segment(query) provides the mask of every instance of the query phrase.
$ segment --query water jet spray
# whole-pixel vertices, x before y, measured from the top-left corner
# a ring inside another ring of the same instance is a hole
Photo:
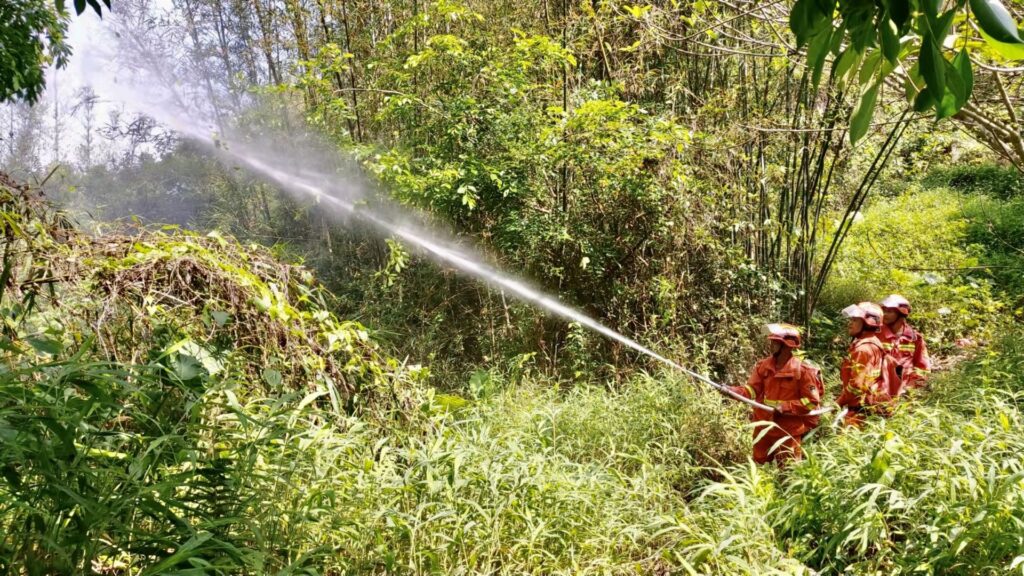
[[[754,407],[769,411],[773,408],[739,394],[701,374],[691,370],[624,335],[602,324],[596,320],[513,277],[496,270],[451,244],[437,239],[437,233],[418,229],[412,225],[391,221],[367,207],[359,207],[334,195],[327,189],[301,176],[291,174],[262,160],[233,152],[230,147],[221,147],[220,152],[269,179],[284,189],[311,195],[330,204],[375,226],[383,232],[396,236],[408,244],[419,248],[442,262],[453,266],[461,272],[508,291],[523,301],[540,307],[552,313],[585,326],[591,330],[623,344],[691,377],[712,387],[725,395]],[[328,179],[329,175],[318,175]]]
[[[518,279],[488,266],[481,257],[460,249],[453,240],[437,231],[414,223],[407,213],[395,206],[385,209],[373,207],[365,203],[357,185],[351,182],[339,182],[339,175],[294,166],[308,159],[290,147],[295,163],[281,162],[279,147],[270,155],[241,141],[227,139],[220,129],[214,133],[200,121],[202,115],[190,110],[185,99],[175,87],[184,85],[158,55],[147,52],[142,59],[147,65],[145,72],[152,76],[149,82],[137,81],[129,85],[108,81],[106,85],[117,87],[109,93],[118,93],[123,103],[158,120],[173,130],[206,146],[221,160],[236,163],[274,183],[294,196],[323,202],[333,214],[357,217],[387,235],[391,235],[440,262],[453,267],[462,273],[509,292],[519,299],[585,327],[647,356],[738,401],[763,410],[772,411],[771,407],[736,393],[727,387],[683,366]],[[136,38],[130,49],[146,51],[144,39]],[[832,410],[826,407],[810,414],[820,414]]]

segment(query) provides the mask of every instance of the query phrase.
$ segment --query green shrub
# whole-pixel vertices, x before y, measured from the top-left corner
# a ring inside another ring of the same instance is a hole
[[[966,198],[963,203],[965,216],[968,220],[967,235],[969,241],[981,247],[983,251],[983,263],[990,267],[980,272],[995,283],[1015,309],[1015,314],[1018,319],[1022,316],[1020,309],[1024,302],[1024,236],[1020,233],[1024,228],[1024,198],[1016,198],[1006,201],[1002,201],[982,196]]]
[[[931,171],[922,180],[922,185],[933,188],[948,187],[954,190],[966,193],[986,195],[995,198],[1007,199],[1019,196],[1024,192],[1024,178],[1018,170],[1012,167],[989,164],[979,165],[959,164],[950,167],[938,168]]]
[[[848,304],[863,300],[877,301],[892,293],[900,293],[910,300],[914,308],[911,322],[923,332],[931,348],[940,353],[951,351],[957,339],[965,337],[983,340],[991,340],[1002,322],[1004,305],[989,273],[979,266],[985,253],[984,247],[978,243],[956,193],[941,188],[923,190],[913,187],[906,194],[890,199],[880,200],[864,211],[862,219],[853,226],[820,300],[814,325],[826,340],[844,331],[845,325],[838,312]]]

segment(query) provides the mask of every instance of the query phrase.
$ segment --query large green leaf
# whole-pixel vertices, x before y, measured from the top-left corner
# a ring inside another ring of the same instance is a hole
[[[888,5],[889,14],[899,30],[901,30],[908,20],[911,13],[911,8],[909,0],[889,0]]]
[[[33,349],[34,348],[38,353],[54,356],[58,355],[63,349],[63,345],[60,341],[45,337],[30,337],[25,339]]]
[[[956,9],[954,8],[945,12],[937,21],[933,26],[932,32],[939,41],[940,47],[942,44],[942,40],[948,35],[951,24],[956,14]]]
[[[935,99],[930,88],[926,87],[915,96],[913,103],[913,108],[915,112],[923,112],[935,106],[936,104]]]
[[[1011,44],[1024,44],[1024,40],[1021,39],[1016,22],[1002,3],[998,0],[970,0],[970,6],[980,28],[989,36],[999,42]]]
[[[830,48],[831,40],[834,32],[831,27],[827,27],[811,39],[807,51],[807,56],[808,64],[812,70],[812,83],[815,87],[819,85],[824,66],[825,60]]]
[[[969,56],[966,49],[962,49],[953,59],[951,66],[959,77],[963,87],[963,98],[958,108],[962,108],[970,98],[973,91],[974,84],[972,67]]]
[[[814,33],[818,24],[824,16],[819,10],[815,0],[797,0],[790,12],[790,27],[796,37],[798,46],[803,46],[810,38]]]
[[[882,19],[879,25],[881,36],[881,46],[884,57],[891,62],[895,63],[899,55],[900,47],[899,35],[894,22],[890,19],[887,13]]]
[[[973,90],[973,74],[967,50],[961,50],[954,58],[952,62],[944,61],[946,85],[942,98],[936,104],[936,112],[939,119],[951,117],[957,113],[967,103]]]
[[[876,103],[878,92],[880,87],[880,83],[875,83],[862,94],[851,118],[849,131],[851,144],[855,144],[859,140],[866,134],[872,118]]]
[[[858,76],[858,80],[861,85],[866,85],[877,75],[881,58],[881,53],[877,50],[871,50],[863,60],[863,63]]]
[[[1024,44],[1000,42],[987,34],[982,29],[981,34],[991,49],[1000,56],[1008,60],[1024,60]]]
[[[206,373],[202,365],[198,359],[186,354],[179,354],[172,362],[171,366],[174,374],[183,382],[187,382],[192,381],[202,376]]]
[[[862,54],[852,47],[848,47],[839,57],[833,69],[833,74],[839,89],[844,89],[857,64],[860,62]]]
[[[953,116],[959,109],[957,106],[957,96],[953,90],[946,89],[943,94],[943,98],[936,103],[936,119],[942,119]]]
[[[941,119],[950,117],[957,113],[963,106],[966,102],[969,95],[959,70],[951,63],[945,62],[946,72],[945,70],[946,86],[941,99],[940,99],[936,108],[937,114],[937,118]]]
[[[940,94],[944,93],[946,85],[945,74],[945,60],[941,54],[940,47],[935,38],[931,33],[926,33],[923,38],[919,59],[920,71],[928,87],[935,94]]]
[[[277,370],[267,368],[263,370],[263,378],[266,383],[273,388],[278,388],[282,385],[283,377],[281,373]]]

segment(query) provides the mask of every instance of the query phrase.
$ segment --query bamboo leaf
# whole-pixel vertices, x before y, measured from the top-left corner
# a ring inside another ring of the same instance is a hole
[[[851,118],[849,133],[852,145],[858,141],[866,134],[872,118],[876,103],[880,84],[875,83],[862,94],[853,114]]]
[[[942,94],[945,90],[946,85],[945,74],[945,61],[934,37],[929,33],[923,37],[921,50],[919,60],[920,69],[927,86],[932,92]]]
[[[197,555],[201,546],[211,538],[212,534],[204,532],[196,535],[190,539],[174,553],[157,563],[152,565],[141,573],[144,576],[160,574],[178,565],[192,557]]]
[[[966,49],[962,49],[954,58],[952,62],[952,67],[958,74],[963,85],[964,95],[959,107],[962,108],[970,98],[972,94],[974,85],[972,65]]]
[[[908,20],[911,13],[911,6],[909,0],[889,0],[888,5],[888,10],[890,15],[898,30],[902,30]]]
[[[834,31],[830,26],[813,37],[808,45],[807,54],[808,65],[812,70],[812,85],[816,87],[819,85],[825,61]]]
[[[814,32],[818,22],[823,18],[823,14],[818,10],[815,0],[797,0],[790,13],[790,27],[796,37],[798,46],[803,46],[810,38]]]
[[[887,15],[882,20],[879,26],[881,34],[881,46],[884,57],[892,63],[896,62],[899,56],[900,48],[900,42],[898,32],[895,25]]]
[[[999,56],[1011,61],[1024,60],[1024,44],[1000,42],[981,29],[981,35],[985,40],[989,48]]]

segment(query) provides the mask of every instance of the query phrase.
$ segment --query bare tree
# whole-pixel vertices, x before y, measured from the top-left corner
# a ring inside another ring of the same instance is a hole
[[[99,97],[91,87],[87,86],[77,89],[75,96],[75,100],[70,113],[77,118],[82,129],[82,139],[77,148],[79,167],[86,170],[93,165],[94,157],[94,147],[96,127],[96,107],[99,102]]]

